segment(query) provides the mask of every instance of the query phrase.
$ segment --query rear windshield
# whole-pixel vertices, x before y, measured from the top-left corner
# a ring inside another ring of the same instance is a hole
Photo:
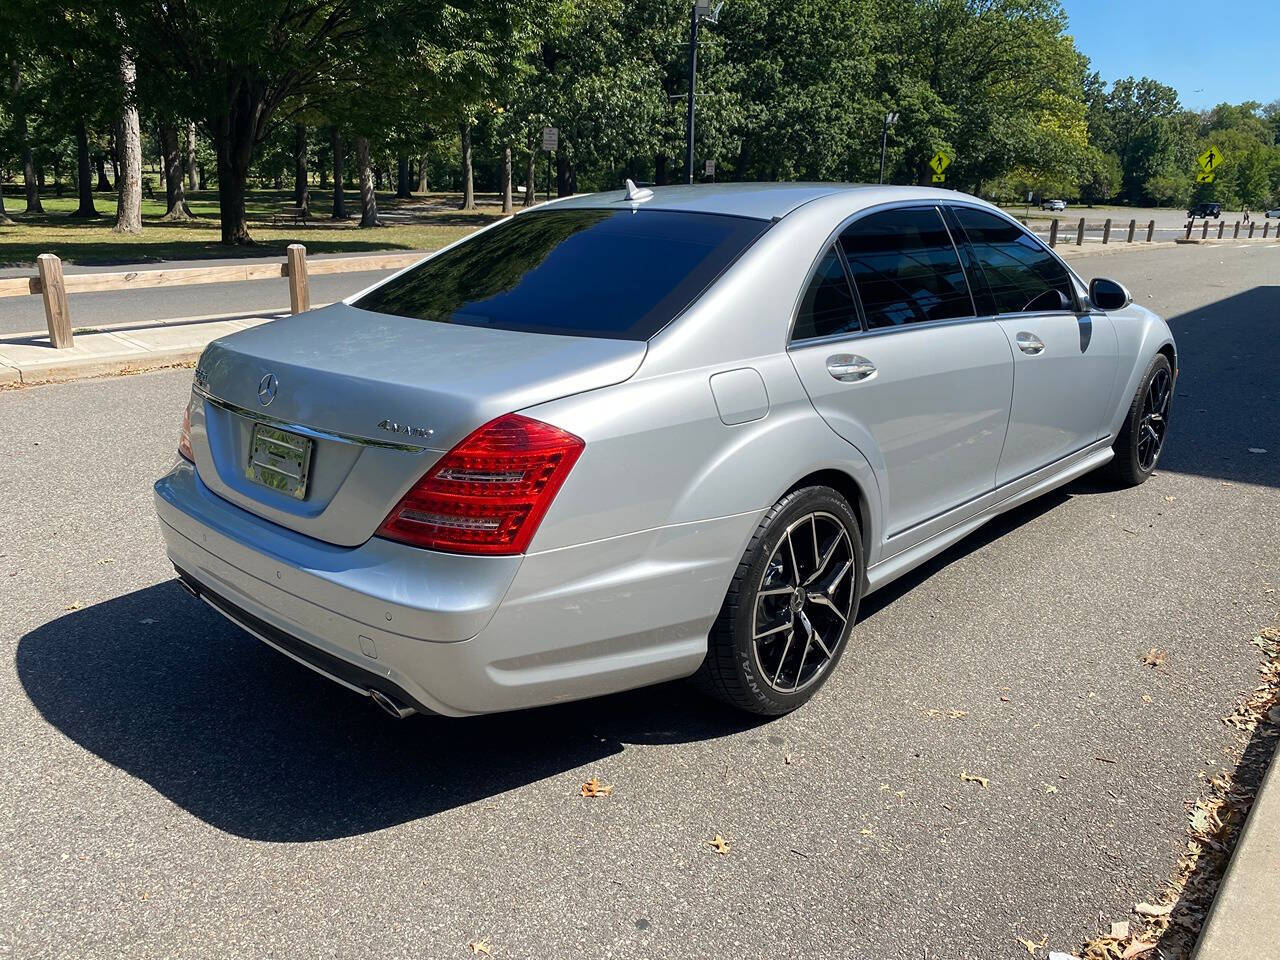
[[[769,226],[768,220],[687,212],[573,209],[526,213],[466,241],[377,288],[353,303],[361,309],[433,321],[518,331],[615,339],[646,340],[677,316]]]

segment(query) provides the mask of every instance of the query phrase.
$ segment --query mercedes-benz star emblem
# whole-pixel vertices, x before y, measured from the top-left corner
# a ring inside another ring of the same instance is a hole
[[[261,379],[257,392],[260,403],[264,406],[269,405],[274,399],[278,390],[278,382],[275,375],[269,373]]]

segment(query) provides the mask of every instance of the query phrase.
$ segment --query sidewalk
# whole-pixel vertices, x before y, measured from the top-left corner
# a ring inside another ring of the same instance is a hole
[[[0,386],[69,380],[132,373],[163,367],[195,363],[206,344],[214,339],[274,319],[272,315],[234,317],[190,317],[164,321],[114,325],[75,333],[73,347],[57,350],[52,348],[47,334],[30,333],[0,336]]]
[[[1280,960],[1280,773],[1278,759],[1273,759],[1253,806],[1203,929],[1193,960]]]

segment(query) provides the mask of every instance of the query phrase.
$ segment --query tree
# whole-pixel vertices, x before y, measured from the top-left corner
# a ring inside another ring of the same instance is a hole
[[[141,211],[142,189],[141,178],[142,156],[141,132],[136,94],[137,74],[133,53],[129,47],[122,45],[119,52],[118,79],[122,102],[117,140],[121,163],[121,175],[117,180],[117,212],[113,231],[120,233],[140,233],[142,229]]]

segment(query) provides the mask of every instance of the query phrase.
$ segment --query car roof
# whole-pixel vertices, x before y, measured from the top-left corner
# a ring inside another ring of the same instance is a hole
[[[651,187],[652,197],[639,201],[628,201],[625,189],[578,195],[554,202],[554,208],[615,208],[635,205],[642,209],[710,213],[750,217],[769,220],[782,218],[810,201],[839,194],[848,194],[855,208],[868,207],[888,202],[918,200],[934,201],[951,200],[985,203],[968,194],[928,187],[835,183],[768,182],[763,183],[727,183]]]

